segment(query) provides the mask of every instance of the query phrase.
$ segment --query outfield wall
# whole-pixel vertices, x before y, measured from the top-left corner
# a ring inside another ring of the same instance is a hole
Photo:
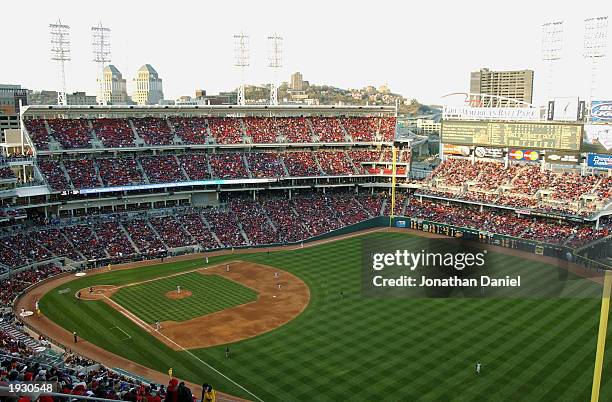
[[[556,244],[552,244],[535,240],[526,239],[483,231],[477,228],[456,226],[412,217],[391,217],[380,216],[324,234],[310,238],[306,242],[315,241],[369,229],[385,227],[403,228],[417,230],[452,237],[461,237],[467,240],[509,248],[516,249],[530,253],[556,258],[566,261],[574,262],[592,270],[601,271],[608,269],[612,269],[611,265],[604,262],[607,258],[612,258],[612,237],[601,239],[591,244],[578,248],[574,248]]]
[[[406,217],[393,217],[392,226],[398,228],[406,228],[453,237],[459,237],[476,242],[520,250],[531,253],[555,258],[576,263],[581,265],[588,269],[599,271],[611,270],[612,266],[603,262],[608,258],[612,258],[612,237],[601,239],[591,244],[578,248],[574,248],[557,244],[552,244],[535,240],[526,239],[483,231],[477,228],[463,227],[416,218]]]

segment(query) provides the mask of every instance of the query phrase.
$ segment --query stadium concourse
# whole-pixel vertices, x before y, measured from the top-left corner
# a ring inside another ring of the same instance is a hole
[[[612,222],[599,214],[612,202],[612,177],[569,170],[555,171],[527,162],[504,163],[493,159],[447,158],[425,178],[417,180],[410,176],[412,154],[410,141],[395,141],[395,108],[381,107],[219,108],[91,107],[29,107],[22,113],[24,141],[0,162],[0,181],[15,183],[0,199],[0,299],[6,307],[29,286],[71,268],[83,268],[211,250],[284,244],[305,241],[378,217],[394,215],[577,249],[609,236]],[[18,376],[43,379],[62,378],[69,387],[64,391],[110,398],[159,400],[167,392],[159,386],[151,387],[100,366],[82,375],[81,370],[96,364],[67,354],[60,365],[34,362],[36,343],[10,323],[10,313],[0,329],[1,353],[4,357],[0,380]],[[398,178],[394,210],[389,195],[394,161]],[[398,146],[395,162],[391,146]]]

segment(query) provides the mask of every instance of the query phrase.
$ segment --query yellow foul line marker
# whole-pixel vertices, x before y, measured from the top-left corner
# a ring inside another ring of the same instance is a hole
[[[612,273],[606,270],[604,276],[604,282],[601,307],[599,328],[595,363],[592,387],[591,402],[598,402],[600,391],[602,370],[607,332],[612,284]]]

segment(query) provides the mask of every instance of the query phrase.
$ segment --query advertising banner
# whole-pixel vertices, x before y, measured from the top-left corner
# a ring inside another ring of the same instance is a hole
[[[532,150],[510,149],[508,154],[510,159],[514,160],[531,161],[538,161],[540,158],[540,154],[538,151]]]
[[[451,155],[462,156],[466,157],[471,155],[471,148],[467,146],[454,145],[448,144],[444,144],[443,149],[443,153],[446,155]]]
[[[559,97],[554,99],[553,120],[556,121],[577,121],[579,113],[579,97]]]
[[[588,166],[596,168],[605,169],[612,169],[612,155],[596,154],[590,153],[587,157],[587,162]]]
[[[88,188],[77,190],[75,190],[74,194],[92,194],[123,191],[134,191],[165,188],[173,188],[191,186],[221,185],[226,184],[248,184],[265,183],[278,181],[274,179],[231,179],[227,180],[217,179],[213,179],[209,180],[202,180],[181,182],[161,183],[134,185],[130,185],[110,187]]]
[[[599,153],[604,153],[602,154],[612,153],[612,124],[589,124],[584,126],[584,135],[582,147],[582,152]]]
[[[600,100],[591,102],[590,117],[590,122],[608,122],[612,123],[612,101],[603,101]]]
[[[546,150],[545,153],[545,157],[547,162],[555,164],[580,164],[580,157],[578,153],[574,153],[554,151],[550,151]]]
[[[476,157],[483,158],[503,158],[504,156],[504,152],[502,148],[479,147],[476,147],[474,151]]]
[[[457,106],[444,106],[443,111],[443,119],[474,120],[499,120],[522,121],[536,121],[540,120],[540,109],[523,107],[519,108],[485,107]]]

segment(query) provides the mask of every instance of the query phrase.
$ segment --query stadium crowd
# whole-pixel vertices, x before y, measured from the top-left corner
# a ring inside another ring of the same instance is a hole
[[[224,196],[221,200],[221,207],[194,208],[177,206],[161,210],[125,212],[98,216],[95,220],[88,216],[67,222],[59,221],[24,231],[16,229],[0,237],[0,262],[2,266],[14,268],[59,257],[67,257],[73,260],[103,260],[124,259],[131,256],[156,254],[187,246],[208,249],[249,245],[261,245],[303,240],[373,217],[391,214],[391,203],[385,194],[361,195],[331,190],[327,193],[295,194],[290,200],[270,195],[263,195],[258,199]],[[482,210],[478,207],[438,202],[397,192],[394,215],[416,217],[459,226],[466,226],[503,234],[576,247],[599,238],[607,236],[610,224],[603,220],[600,231],[593,229],[591,225],[572,224],[489,208]]]
[[[62,147],[66,149],[83,148],[90,148],[91,146],[92,135],[89,121],[84,119],[52,119],[47,121],[51,135],[60,143]]]
[[[18,383],[27,381],[46,382],[53,382],[58,384],[57,392],[68,395],[69,400],[79,400],[70,396],[90,397],[137,402],[197,402],[197,399],[185,385],[172,377],[167,386],[151,383],[144,383],[137,379],[121,373],[78,355],[67,349],[60,356],[61,360],[51,362],[45,359],[49,344],[42,335],[36,340],[26,335],[19,336],[0,330],[0,386],[7,386],[9,382]],[[37,399],[24,396],[17,398],[4,398],[4,400],[22,402],[57,402],[65,399],[42,394]],[[12,328],[20,328],[22,324],[15,322]],[[5,320],[15,321],[13,317],[5,316]],[[41,345],[36,348],[30,345]]]
[[[12,169],[8,166],[0,166],[0,180],[15,179],[16,177]]]
[[[135,139],[133,131],[127,119],[101,118],[99,119],[92,119],[92,124],[94,132],[105,147],[117,148],[130,147],[135,146]]]
[[[178,136],[185,142],[191,144],[206,144],[209,138],[208,131],[208,124],[205,118],[199,117],[182,118],[174,117],[167,118],[168,119],[176,134]]]
[[[220,152],[214,153],[188,152],[180,154],[160,153],[155,155],[135,156],[99,157],[91,156],[86,158],[72,159],[39,158],[37,164],[43,176],[54,191],[112,186],[132,185],[150,183],[164,183],[210,179],[271,178],[290,176],[353,175],[357,173],[364,174],[373,162],[380,165],[372,174],[384,173],[391,174],[387,161],[380,162],[381,151],[363,150],[341,151],[337,150],[315,151],[257,152],[246,153],[240,152]],[[397,174],[402,174],[400,166]]]
[[[275,124],[277,132],[283,137],[285,138],[285,142],[294,143],[305,143],[312,142],[312,135],[309,127],[306,118],[302,117],[281,117],[275,119]]]
[[[166,119],[154,117],[146,117],[142,118],[132,118],[130,119],[138,135],[144,140],[146,144],[153,145],[169,145],[173,143],[174,136],[171,129],[170,124]]]
[[[338,142],[346,142],[345,133],[338,119],[334,117],[314,117],[309,120],[311,124],[313,132],[319,138],[319,142],[331,143]]]
[[[574,171],[561,171],[543,170],[539,164],[511,164],[507,166],[500,162],[492,161],[472,161],[468,159],[449,158],[437,167],[419,191],[419,194],[438,195],[450,198],[520,208],[528,208],[548,212],[556,212],[587,216],[608,203],[612,193],[612,179],[602,175],[584,174]],[[581,202],[585,196],[590,196],[594,199],[590,204]]]
[[[15,297],[24,290],[33,284],[60,273],[63,271],[54,264],[47,264],[33,269],[29,269],[11,274],[10,277],[0,281],[0,301],[3,306],[7,306],[10,305]]]
[[[313,135],[321,142],[337,143],[342,142],[355,142],[392,141],[395,131],[396,118],[390,117],[246,117],[242,118],[218,117],[186,117],[170,116],[166,118],[161,117],[74,119],[26,119],[25,124],[27,131],[37,148],[47,151],[50,142],[56,141],[62,149],[92,148],[96,137],[104,147],[115,148],[135,147],[138,139],[151,146],[170,145],[175,143],[190,144],[206,144],[212,142],[219,144],[242,144],[247,137],[253,143],[275,143],[279,141],[279,135],[284,142],[299,143],[313,142]]]

